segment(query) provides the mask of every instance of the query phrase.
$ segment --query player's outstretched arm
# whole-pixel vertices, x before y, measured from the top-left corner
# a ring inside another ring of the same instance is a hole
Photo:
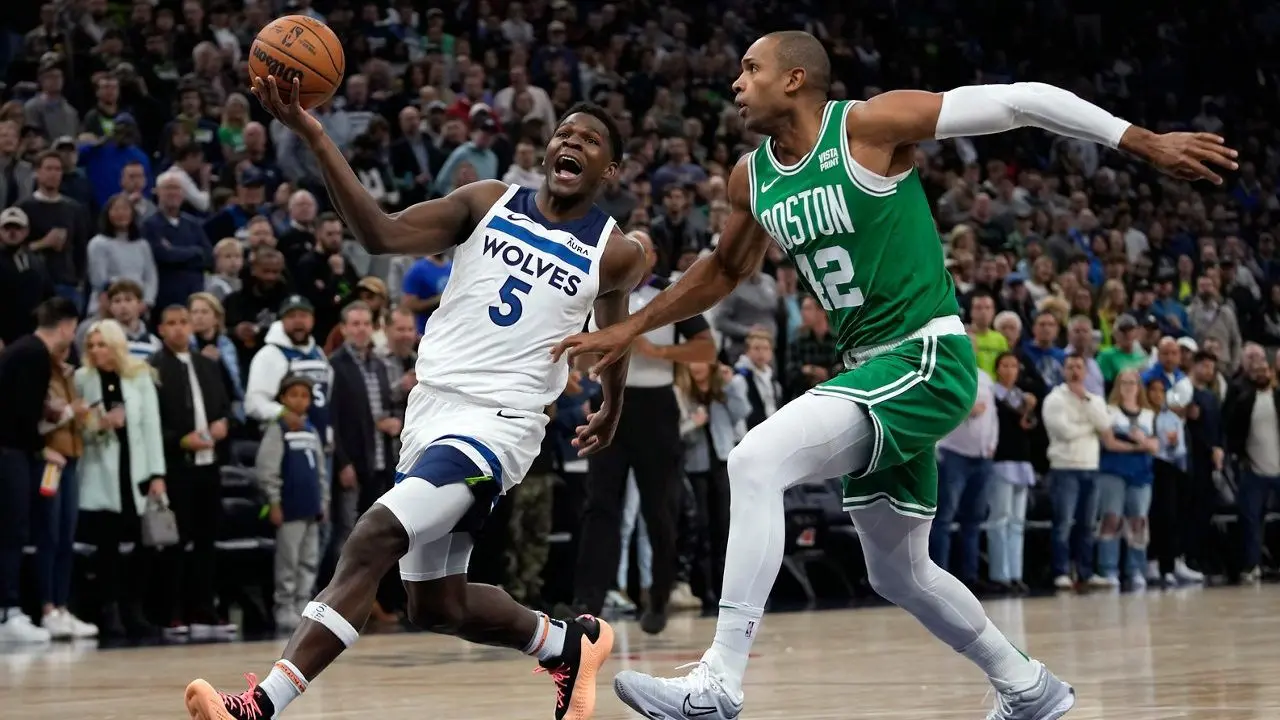
[[[338,147],[325,132],[317,119],[302,109],[298,101],[299,85],[296,79],[289,88],[282,88],[273,77],[254,79],[252,91],[268,111],[301,138],[317,158],[330,197],[345,222],[359,242],[371,252],[418,255],[440,253],[452,246],[471,229],[475,215],[472,208],[489,207],[507,187],[495,181],[484,181],[459,188],[445,197],[415,205],[395,214],[386,214],[363,186]]]
[[[643,310],[615,326],[592,333],[576,334],[556,345],[552,352],[555,357],[567,353],[571,359],[581,355],[601,354],[601,359],[591,368],[592,375],[617,362],[635,338],[653,329],[673,323],[703,312],[725,297],[743,280],[755,272],[771,241],[751,213],[747,158],[742,158],[733,170],[727,187],[731,210],[715,250],[697,261],[676,282],[654,298]]]
[[[1159,134],[1130,123],[1061,88],[1035,81],[1009,84],[965,86],[941,93],[906,90],[887,92],[855,107],[849,114],[848,132],[853,143],[872,155],[872,163],[887,167],[889,162],[883,155],[876,164],[876,148],[890,153],[898,147],[930,139],[993,134],[1021,127],[1035,127],[1068,137],[1085,140],[1130,152],[1169,174],[1186,180],[1205,179],[1220,184],[1223,180],[1210,166],[1235,170],[1237,152],[1225,146],[1223,138],[1214,134],[1178,132]]]

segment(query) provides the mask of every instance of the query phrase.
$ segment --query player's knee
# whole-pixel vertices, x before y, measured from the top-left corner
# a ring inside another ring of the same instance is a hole
[[[466,622],[467,613],[465,597],[457,597],[439,592],[410,592],[408,596],[407,616],[410,622],[420,629],[439,634],[457,635]]]
[[[905,565],[884,559],[874,561],[869,555],[867,561],[868,581],[874,591],[886,600],[900,606],[921,594],[928,587],[932,585],[934,573],[941,570],[926,557],[919,561]]]
[[[776,467],[778,460],[776,453],[767,452],[767,448],[761,443],[753,442],[750,434],[744,440],[730,451],[727,467],[731,485],[731,497],[736,497],[740,494],[752,493],[767,490],[771,481],[781,479]]]

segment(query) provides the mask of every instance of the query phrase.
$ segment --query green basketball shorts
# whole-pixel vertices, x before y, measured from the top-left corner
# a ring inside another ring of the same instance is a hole
[[[884,500],[901,514],[932,519],[937,507],[938,476],[935,455],[935,444],[965,420],[974,405],[977,390],[976,359],[969,336],[960,334],[912,338],[882,353],[870,356],[841,374],[811,389],[811,393],[846,399],[864,407],[874,426],[874,443],[868,466],[859,473],[843,476],[843,509],[854,510]]]

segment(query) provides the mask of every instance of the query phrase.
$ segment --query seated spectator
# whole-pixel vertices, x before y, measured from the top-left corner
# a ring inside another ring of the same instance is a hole
[[[64,86],[63,55],[51,53],[44,56],[39,65],[38,77],[40,93],[27,101],[24,106],[25,125],[35,128],[47,140],[66,135],[75,135],[80,129],[80,114],[64,96]]]
[[[12,204],[25,200],[32,194],[35,184],[34,170],[31,164],[22,158],[19,149],[19,125],[11,120],[0,119],[0,205],[8,202]]]
[[[60,190],[62,194],[75,200],[88,209],[92,213],[96,213],[99,207],[96,203],[92,186],[82,169],[78,168],[78,155],[76,141],[70,136],[63,136],[56,139],[51,145],[51,149],[58,152],[63,161],[64,170],[62,184]]]
[[[250,107],[248,99],[240,93],[230,93],[222,109],[221,123],[218,130],[218,139],[222,153],[221,160],[227,167],[234,167],[244,156],[246,145],[244,136],[250,117]]]
[[[150,246],[142,237],[134,207],[126,195],[122,193],[110,197],[100,216],[98,232],[89,242],[87,250],[89,293],[88,316],[98,316],[101,296],[116,279],[132,279],[143,287],[143,303],[148,307],[155,307],[158,288],[158,271]]]
[[[306,190],[297,190],[288,199],[288,221],[285,226],[275,228],[278,240],[277,247],[283,254],[287,265],[291,272],[296,273],[301,258],[315,246],[315,222],[317,214],[317,204],[314,195]]]
[[[193,217],[183,212],[183,192],[181,183],[174,174],[165,173],[156,184],[159,212],[143,221],[141,231],[149,244],[157,266],[158,286],[156,305],[162,308],[172,304],[184,304],[190,294],[204,290],[205,272],[212,264],[212,247],[199,222]]]
[[[149,159],[144,151],[139,148],[140,137],[135,119],[128,113],[121,113],[116,117],[112,135],[105,137],[95,144],[82,144],[79,150],[80,162],[94,188],[96,201],[101,207],[113,195],[121,190],[120,183],[121,175],[126,166],[136,163],[143,168],[145,181],[144,189],[149,189],[153,178]]]
[[[1188,306],[1187,311],[1191,329],[1197,342],[1203,345],[1208,337],[1216,338],[1222,345],[1224,354],[1220,359],[1223,370],[1228,373],[1234,372],[1239,365],[1242,340],[1240,325],[1234,308],[1222,297],[1220,286],[1214,278],[1208,275],[1201,275],[1196,281],[1197,293]]]
[[[241,274],[244,268],[245,254],[244,245],[235,238],[222,238],[213,248],[214,264],[214,272],[206,279],[206,290],[221,302],[229,295],[240,290],[242,286]]]
[[[502,177],[503,182],[536,189],[541,186],[545,179],[541,168],[537,165],[536,151],[534,145],[525,139],[516,144],[513,163]]]
[[[651,224],[650,233],[659,257],[654,273],[666,277],[678,267],[680,257],[687,252],[697,253],[708,246],[705,222],[701,215],[692,212],[690,192],[681,184],[670,184],[662,198],[662,212]]]
[[[207,236],[219,238],[239,236],[251,218],[261,213],[266,199],[266,178],[255,169],[249,168],[238,173],[236,177],[235,195],[232,200],[204,223],[203,229]]]
[[[108,288],[106,295],[107,304],[106,311],[107,317],[115,321],[124,333],[130,354],[145,360],[161,348],[161,344],[158,338],[149,331],[142,317],[148,309],[143,300],[143,292],[140,285],[133,280],[124,279],[113,282]]]
[[[159,629],[146,618],[143,609],[151,593],[151,574],[157,552],[141,543],[140,517],[151,498],[158,501],[166,496],[164,453],[158,402],[151,367],[129,350],[124,329],[112,319],[92,323],[85,337],[84,365],[75,372],[76,391],[93,410],[86,420],[84,453],[80,470],[80,520],[85,540],[95,546],[94,556],[101,606],[98,623],[101,634],[110,637],[143,637],[157,634]],[[126,563],[120,556],[120,543],[134,543]]]
[[[265,431],[257,453],[256,474],[268,504],[268,519],[276,528],[274,614],[277,631],[291,632],[300,623],[302,610],[311,599],[320,560],[319,525],[326,519],[330,490],[324,459],[324,443],[311,421],[305,421],[301,429],[290,428],[282,418],[265,424]],[[307,378],[297,375],[288,375],[281,381],[277,401],[297,417],[307,417],[312,399],[312,383]]]
[[[26,213],[17,207],[10,207],[0,212],[0,309],[0,348],[35,330],[34,312],[41,303],[55,294],[54,284],[42,257],[25,249],[29,223]]]

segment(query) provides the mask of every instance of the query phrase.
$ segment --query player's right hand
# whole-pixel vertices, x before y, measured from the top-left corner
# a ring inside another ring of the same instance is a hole
[[[295,78],[283,96],[280,85],[273,75],[266,78],[254,77],[251,91],[264,107],[269,112],[283,124],[305,140],[310,140],[323,134],[323,128],[318,119],[302,108],[299,101],[300,82]]]
[[[551,350],[553,361],[558,362],[562,356],[567,356],[571,366],[578,356],[593,355],[601,355],[600,359],[594,363],[588,372],[590,378],[595,381],[602,371],[617,362],[625,355],[636,336],[623,322],[593,332],[579,333],[566,338],[554,346]]]

